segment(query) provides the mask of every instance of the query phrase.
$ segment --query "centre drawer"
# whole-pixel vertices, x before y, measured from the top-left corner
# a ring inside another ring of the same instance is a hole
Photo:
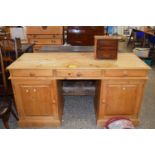
[[[67,70],[57,70],[56,72],[56,76],[63,77],[100,77],[101,75],[101,70],[69,70],[65,69]]]
[[[104,76],[107,77],[142,77],[147,76],[147,71],[145,70],[139,70],[137,69],[133,70],[125,69],[127,70],[123,69],[119,70],[113,69],[109,70],[105,70],[104,72]]]
[[[51,70],[44,70],[46,69],[42,70],[36,70],[28,69],[30,70],[23,69],[25,70],[19,69],[15,70],[13,70],[11,71],[11,75],[15,77],[44,77],[51,76],[49,77],[53,76],[53,71]]]

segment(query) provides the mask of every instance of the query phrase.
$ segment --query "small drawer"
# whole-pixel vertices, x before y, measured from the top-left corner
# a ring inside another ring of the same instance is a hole
[[[47,76],[45,77],[49,76],[53,76],[53,71],[51,70],[28,70],[16,69],[18,70],[13,70],[11,71],[11,75],[17,77],[44,77]]]
[[[64,44],[63,43],[62,39],[51,39],[51,44],[58,45]]]
[[[135,70],[127,70],[121,69],[123,70],[118,70],[112,69],[114,70],[105,70],[104,72],[104,76],[107,77],[142,77],[147,76],[147,71],[145,70],[137,70],[139,69]]]
[[[52,34],[50,35],[51,34],[47,35],[43,35],[38,34],[34,35],[28,35],[28,39],[63,39],[63,35]]]
[[[114,51],[112,50],[117,51],[117,47],[103,47],[101,46],[97,48],[97,50],[106,51]]]
[[[99,39],[97,42],[98,45],[99,43],[99,46],[110,47],[117,47],[118,45],[118,40],[105,40]]]
[[[27,34],[63,34],[63,26],[27,26]]]
[[[42,45],[34,45],[33,48],[33,52],[40,52],[40,49],[44,46]]]
[[[56,72],[56,76],[65,77],[100,77],[101,75],[101,70],[94,70],[96,71],[88,70],[57,70]]]
[[[45,44],[54,44],[59,45],[57,44],[62,44],[62,39],[30,39],[30,42],[33,43],[38,44],[36,45]]]

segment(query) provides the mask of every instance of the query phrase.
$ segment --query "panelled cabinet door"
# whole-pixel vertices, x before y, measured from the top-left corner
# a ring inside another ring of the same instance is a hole
[[[142,96],[143,88],[143,83],[137,82],[138,83],[133,82],[129,82],[124,83],[120,82],[113,81],[115,82],[102,82],[101,99],[101,103],[100,105],[102,110],[100,112],[101,115],[104,116],[125,116],[136,116],[138,113]]]
[[[51,100],[51,94],[50,85],[21,85],[20,87],[21,91],[21,95],[23,103],[24,112],[26,116],[35,116],[52,115],[53,113],[52,105]]]
[[[108,115],[130,115],[134,114],[135,104],[137,96],[137,85],[131,85],[133,84],[128,85],[122,84],[108,84],[107,87],[106,103],[105,110],[105,114]]]
[[[46,80],[47,81],[42,80],[42,81],[37,80],[33,81],[32,80],[30,81],[24,81],[24,84],[21,80],[21,83],[20,81],[16,83],[16,92],[20,93],[20,98],[17,98],[17,107],[21,108],[22,114],[20,114],[24,117],[25,115],[26,117],[29,116],[57,116],[58,111],[57,107],[56,94],[56,89],[54,83],[54,82]]]

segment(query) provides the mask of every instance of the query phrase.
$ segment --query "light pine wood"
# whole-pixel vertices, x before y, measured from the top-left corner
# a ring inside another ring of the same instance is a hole
[[[58,87],[58,81],[54,80],[32,80],[26,79],[28,80],[12,80],[12,84],[17,107],[19,115],[20,120],[19,121],[19,125],[22,127],[43,127],[58,126],[61,124],[61,120],[60,111],[62,111],[62,106],[59,99],[58,94],[59,96],[61,95],[59,92],[60,87]]]
[[[137,125],[139,121],[138,118],[139,111],[141,102],[143,95],[145,80],[126,80],[121,79],[123,80],[102,80],[100,86],[99,84],[100,94],[96,100],[96,106],[97,124],[100,125],[105,123],[108,118],[119,116],[126,117],[131,119],[135,125]],[[97,91],[96,94],[98,93]]]
[[[141,77],[147,76],[147,70],[137,70],[139,69],[129,70],[125,69],[119,70],[114,69],[110,70],[105,70],[105,74],[104,75],[108,77],[138,77],[136,76]]]
[[[118,59],[116,60],[98,60],[94,58],[94,53],[92,52],[88,52],[83,53],[79,52],[80,53],[68,52],[70,53],[62,52],[53,52],[51,53],[26,53],[24,54],[8,67],[8,69],[57,69],[66,69],[70,70],[71,69],[75,70],[80,69],[87,69],[85,70],[91,69],[89,70],[97,69],[110,70],[114,69],[119,70],[123,70],[128,69],[129,71],[133,69],[134,71],[135,69],[142,70],[147,70],[151,68],[147,65],[141,60],[133,53],[118,53]]]
[[[38,45],[61,45],[63,43],[62,40],[63,39],[50,39],[46,38],[48,39],[42,38],[44,39],[40,38],[42,39],[38,38],[40,39],[30,39],[29,41],[30,43],[34,43]]]
[[[89,70],[83,70],[85,71],[77,69],[76,70],[74,69],[69,69],[65,70],[61,69],[56,71],[56,76],[61,77],[100,77],[101,75],[101,70],[93,70],[95,71]]]
[[[63,27],[61,26],[48,26],[45,28],[44,28],[41,26],[27,26],[26,28],[27,34],[44,34],[42,35],[48,34],[46,35],[51,34],[63,34]]]
[[[92,52],[86,53],[65,53],[61,52],[59,53],[30,53],[25,54],[19,58],[7,68],[10,72],[10,78],[12,82],[13,89],[19,115],[19,125],[22,127],[35,127],[56,126],[60,126],[63,112],[63,101],[61,89],[61,80],[68,79],[85,79],[89,80],[90,79],[97,80],[96,92],[95,99],[95,108],[97,125],[103,126],[103,125],[109,118],[117,116],[121,116],[126,117],[132,120],[135,125],[139,123],[138,116],[141,105],[142,97],[143,99],[144,86],[147,79],[148,70],[151,68],[146,64],[135,55],[131,53],[118,53],[118,60],[96,60]]]
[[[51,70],[46,69],[42,70],[44,69],[38,71],[36,70],[31,69],[27,70],[23,69],[19,69],[15,71],[13,70],[11,71],[11,75],[17,77],[44,77],[48,76],[52,77],[53,75],[53,71]]]
[[[28,37],[30,38],[28,39],[45,39],[43,38],[49,39],[53,38],[54,39],[63,39],[63,35],[59,34],[61,35],[53,34],[46,35],[42,34],[44,35],[36,34],[38,35],[32,34],[31,36],[31,33]]]
[[[62,45],[63,43],[63,26],[27,26],[26,28],[27,32],[27,36],[29,44],[30,43],[34,43],[35,45],[33,47],[33,52],[37,52],[40,51],[41,47],[43,47],[45,45]]]

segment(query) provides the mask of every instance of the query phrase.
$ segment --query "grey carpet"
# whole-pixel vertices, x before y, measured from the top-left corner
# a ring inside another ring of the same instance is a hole
[[[97,128],[96,125],[96,121],[94,109],[94,105],[93,103],[94,97],[92,96],[65,96],[64,113],[62,120],[62,124],[61,128],[72,128],[70,129],[76,128],[80,129],[82,128],[89,129],[93,128]]]

